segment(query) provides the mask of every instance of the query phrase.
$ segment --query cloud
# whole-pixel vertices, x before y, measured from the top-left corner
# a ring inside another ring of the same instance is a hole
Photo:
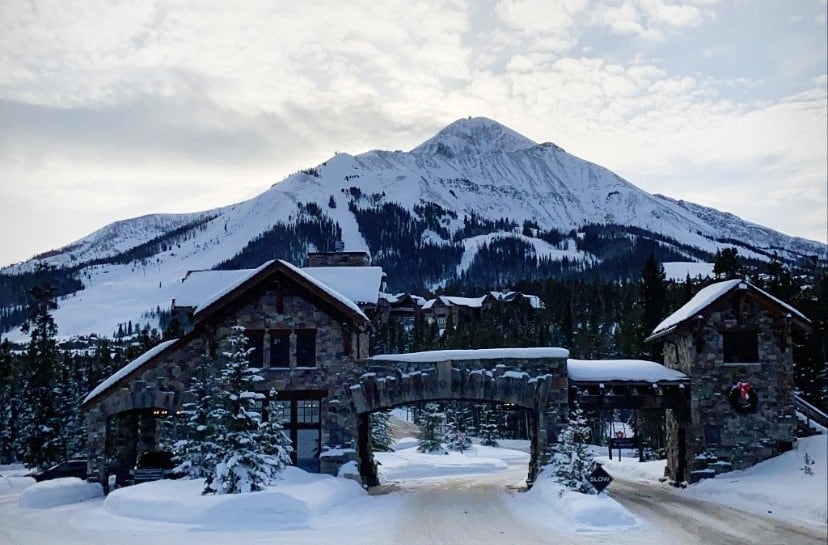
[[[221,2],[27,2],[9,0],[0,11],[0,169],[5,173],[0,216],[8,218],[5,202],[33,217],[65,209],[64,225],[80,225],[149,212],[205,209],[246,198],[293,171],[324,161],[336,151],[361,152],[374,148],[409,150],[453,120],[472,114],[492,117],[538,141],[552,140],[578,155],[611,168],[646,189],[679,198],[699,197],[705,204],[733,212],[740,206],[756,221],[779,225],[791,218],[810,224],[790,231],[813,233],[820,218],[783,212],[789,204],[824,212],[826,93],[823,4],[761,6],[747,16],[736,6],[709,1],[503,0],[492,4],[461,1],[252,2],[239,7]],[[761,188],[762,199],[737,199],[745,181]],[[760,23],[802,15],[799,24]],[[713,190],[694,190],[700,179],[715,185]],[[79,211],[85,202],[91,207],[81,223]],[[43,251],[68,240],[31,248]],[[24,225],[28,217],[16,215],[16,225]]]
[[[713,19],[716,15],[711,11],[703,11],[691,2],[681,3],[668,3],[661,0],[627,0],[623,1],[603,1],[592,11],[591,24],[609,28],[612,33],[624,36],[633,36],[649,41],[663,41],[667,34],[677,29],[700,26],[706,19]]]

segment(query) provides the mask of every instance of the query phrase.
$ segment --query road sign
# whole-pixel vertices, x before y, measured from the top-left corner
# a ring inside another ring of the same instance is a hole
[[[597,464],[595,468],[588,478],[589,482],[595,487],[598,492],[602,491],[610,484],[613,479],[603,468],[600,464]]]
[[[638,448],[637,441],[637,437],[632,437],[628,438],[610,438],[608,441],[610,449],[633,449]]]

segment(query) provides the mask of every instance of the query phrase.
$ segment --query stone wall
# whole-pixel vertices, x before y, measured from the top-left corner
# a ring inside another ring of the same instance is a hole
[[[711,455],[737,469],[748,467],[791,448],[794,441],[795,418],[793,404],[793,365],[785,319],[774,315],[749,298],[743,298],[741,304],[717,309],[667,338],[664,347],[665,366],[684,372],[691,378],[691,404],[689,416],[668,411],[668,468],[674,472],[681,464],[677,447],[679,429],[685,429],[687,446],[685,464],[688,471],[684,479],[692,480],[692,471],[703,469]],[[736,331],[755,331],[758,336],[758,359],[752,362],[728,363],[724,361],[723,334]],[[728,398],[731,388],[739,381],[749,382],[759,397],[755,411],[742,414],[733,408]]]

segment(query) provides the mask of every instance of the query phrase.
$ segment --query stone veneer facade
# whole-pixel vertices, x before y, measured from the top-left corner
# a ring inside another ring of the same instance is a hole
[[[196,313],[193,330],[164,349],[110,387],[85,403],[87,415],[89,474],[104,484],[114,458],[123,466],[131,466],[137,450],[151,449],[157,445],[159,415],[177,413],[186,401],[186,390],[197,366],[206,356],[223,352],[225,339],[234,325],[264,333],[261,392],[275,388],[280,395],[310,393],[319,401],[320,447],[357,447],[360,428],[370,421],[363,397],[354,394],[367,387],[378,370],[388,376],[409,377],[409,389],[385,390],[384,405],[371,405],[370,411],[404,402],[437,399],[477,399],[513,403],[531,410],[535,417],[535,438],[530,476],[536,472],[539,458],[567,406],[566,358],[502,358],[494,360],[447,361],[429,365],[368,360],[368,320],[356,319],[320,294],[278,275],[278,269],[275,277],[259,283],[256,288],[232,297],[217,310],[200,317]],[[268,336],[272,330],[291,330],[289,367],[266,367],[270,360]],[[296,330],[315,330],[315,366],[300,367],[296,360]],[[361,468],[370,468],[373,461],[369,446],[355,451]],[[323,465],[322,469],[333,472],[337,468]]]
[[[664,366],[686,373],[691,379],[691,403],[689,411],[667,410],[667,467],[670,477],[676,481],[694,481],[699,477],[692,472],[704,469],[710,454],[733,469],[745,468],[791,448],[795,439],[795,417],[792,397],[794,388],[792,355],[790,348],[790,317],[761,303],[759,298],[737,293],[730,295],[664,338]],[[757,361],[730,363],[724,361],[723,338],[728,332],[748,332],[757,334]],[[740,381],[749,381],[759,398],[755,411],[743,415],[734,409],[728,399],[729,390]],[[684,459],[680,455],[682,441],[686,447]]]

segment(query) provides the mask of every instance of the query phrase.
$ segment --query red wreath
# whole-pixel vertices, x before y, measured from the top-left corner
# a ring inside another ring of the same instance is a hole
[[[755,411],[758,403],[758,397],[754,389],[750,383],[745,381],[741,381],[733,385],[728,395],[729,401],[734,410],[742,414],[750,413]]]

